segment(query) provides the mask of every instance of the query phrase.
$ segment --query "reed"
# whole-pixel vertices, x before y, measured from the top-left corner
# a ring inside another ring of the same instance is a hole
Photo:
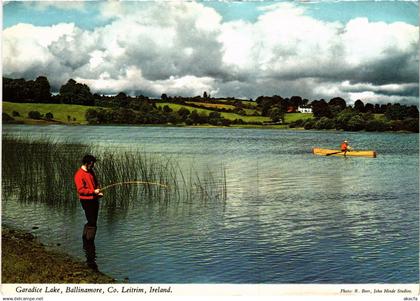
[[[73,180],[74,173],[81,165],[81,158],[88,153],[95,155],[98,160],[95,167],[97,176],[105,194],[101,202],[106,207],[111,210],[117,208],[126,208],[144,203],[176,204],[180,202],[196,202],[225,201],[227,197],[226,188],[226,176],[223,166],[221,172],[199,171],[191,168],[186,170],[175,158],[149,154],[138,150],[128,150],[124,151],[92,145],[86,145],[57,141],[44,137],[40,140],[33,140],[26,138],[3,137],[2,144],[2,197],[5,202],[12,199],[16,199],[22,202],[41,202],[53,206],[73,206],[77,204],[77,196]]]

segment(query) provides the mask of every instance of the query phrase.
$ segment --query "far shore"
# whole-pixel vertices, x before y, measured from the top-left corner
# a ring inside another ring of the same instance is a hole
[[[32,125],[46,125],[44,126],[53,125],[57,125],[80,126],[80,125],[87,126],[94,125],[101,126],[126,126],[149,127],[167,127],[200,128],[243,128],[266,129],[281,129],[300,130],[304,130],[304,128],[289,128],[287,124],[269,125],[258,125],[248,124],[238,125],[238,124],[227,126],[221,126],[206,124],[193,125],[173,124],[110,124],[91,124],[85,123],[67,122],[63,122],[55,120],[46,120],[42,119],[38,120],[32,119],[24,119],[11,122],[3,122],[3,125],[11,124]]]
[[[57,250],[51,250],[44,245],[32,234],[2,224],[2,283],[105,283],[111,283],[116,282],[115,279],[101,272],[91,269],[84,263],[77,260],[66,254],[58,252]]]
[[[289,127],[285,124],[273,125],[252,125],[248,124],[244,125],[217,126],[208,124],[194,125],[185,125],[177,124],[179,125],[169,124],[98,124],[94,125],[85,123],[69,123],[57,121],[37,120],[32,120],[30,121],[26,121],[7,123],[3,123],[3,125],[11,124],[30,125],[39,125],[44,126],[55,125],[78,126],[122,126],[145,127],[162,127],[185,128],[220,128],[251,129],[272,129],[281,130],[302,131],[306,131],[311,132],[311,131],[334,132],[344,132],[344,130],[328,129],[313,129],[307,130],[302,127]],[[398,131],[388,131],[376,132],[376,133],[413,133],[413,132],[402,130]],[[375,133],[361,130],[357,132]]]

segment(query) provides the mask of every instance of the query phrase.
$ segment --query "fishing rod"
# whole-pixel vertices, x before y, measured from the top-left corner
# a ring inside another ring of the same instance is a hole
[[[115,186],[133,184],[141,184],[154,185],[166,188],[169,188],[169,186],[167,185],[155,182],[139,181],[126,181],[122,182],[119,182],[107,185],[99,189],[102,191]]]

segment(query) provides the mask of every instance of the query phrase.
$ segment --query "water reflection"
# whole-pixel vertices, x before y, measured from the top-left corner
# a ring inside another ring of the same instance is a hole
[[[96,263],[96,253],[95,240],[97,228],[96,226],[92,226],[87,223],[84,226],[82,238],[83,242],[83,248],[85,252],[87,266],[96,271],[98,271],[98,267]]]
[[[99,268],[121,280],[126,279],[136,283],[332,283],[418,283],[418,239],[419,235],[418,202],[418,135],[378,134],[359,133],[352,136],[360,148],[378,149],[379,155],[377,159],[316,157],[308,153],[313,145],[335,145],[338,134],[327,132],[294,132],[223,129],[170,129],[119,127],[89,127],[89,132],[107,139],[115,145],[115,151],[124,151],[134,145],[141,145],[147,153],[168,154],[183,154],[178,161],[185,176],[193,164],[198,171],[214,170],[216,179],[221,161],[225,164],[227,198],[202,199],[200,194],[189,194],[190,198],[177,197],[170,202],[156,193],[157,199],[148,199],[140,186],[129,192],[134,201],[126,203],[124,186],[110,189],[102,201],[99,220],[101,235],[94,241],[80,243],[80,227],[84,222],[84,217],[76,202],[64,202],[63,210],[57,210],[45,203],[24,202],[10,193],[9,198],[3,198],[3,216],[9,222],[18,221],[29,230],[34,225],[42,225],[38,231],[43,239],[61,242],[66,251],[85,260],[94,269]],[[225,181],[200,181],[208,187]],[[80,135],[75,133],[73,138],[76,142]],[[409,146],[412,152],[401,152]]]

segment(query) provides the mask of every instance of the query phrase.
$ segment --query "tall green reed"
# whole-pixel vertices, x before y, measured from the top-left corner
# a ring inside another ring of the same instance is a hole
[[[109,209],[118,208],[127,208],[143,203],[175,204],[181,202],[196,202],[225,201],[227,196],[226,191],[226,175],[223,166],[219,176],[206,169],[205,171],[187,170],[175,159],[163,156],[149,154],[136,150],[128,150],[124,151],[103,147],[54,141],[48,138],[36,140],[8,137],[3,137],[2,144],[2,194],[4,202],[13,197],[23,202],[41,202],[54,206],[70,205],[77,204],[77,195],[73,180],[74,174],[81,164],[81,158],[88,153],[95,155],[98,160],[95,168],[101,187],[109,184],[136,180],[146,182],[140,185],[124,184],[107,189],[101,203]],[[162,184],[168,187],[154,184]]]

